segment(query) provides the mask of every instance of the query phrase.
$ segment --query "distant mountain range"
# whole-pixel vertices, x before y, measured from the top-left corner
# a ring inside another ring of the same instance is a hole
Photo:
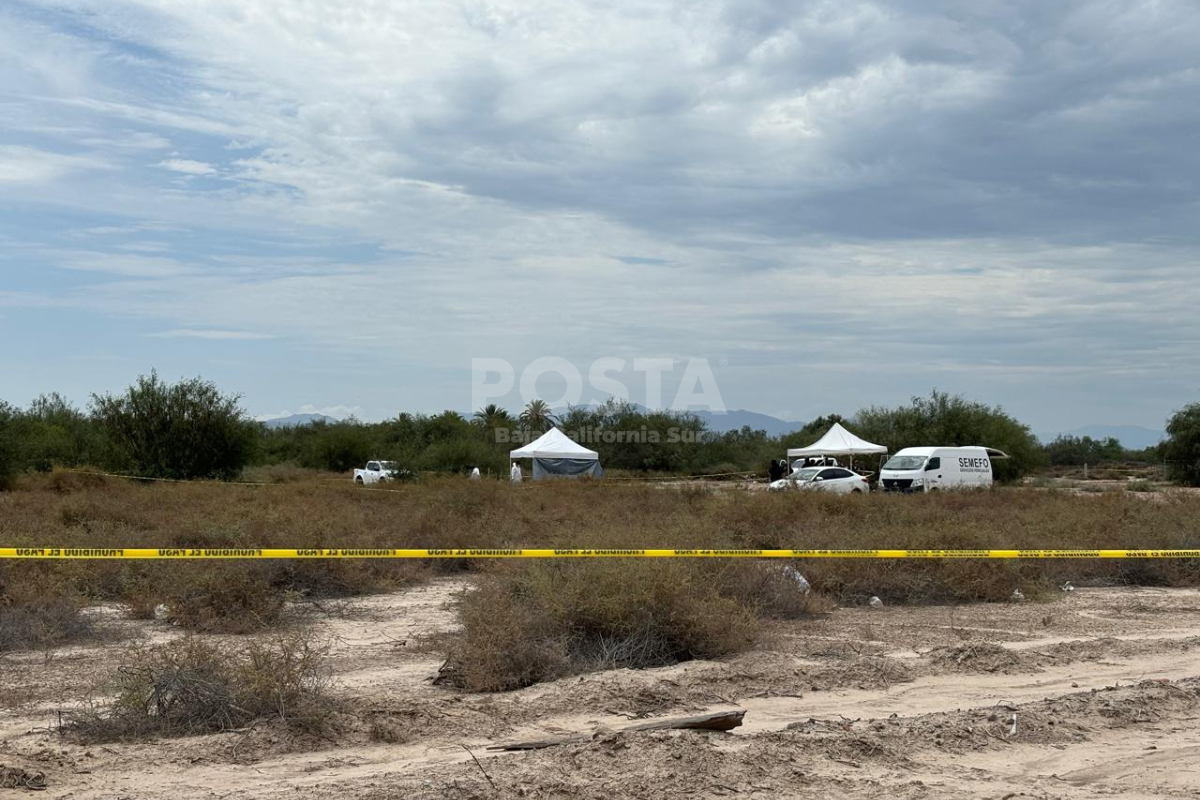
[[[765,430],[769,436],[780,436],[798,430],[807,423],[796,421],[786,421],[766,414],[745,410],[729,410],[725,412],[698,411],[694,413],[706,423],[710,431],[723,432],[738,430],[748,425],[753,430]]]
[[[339,421],[335,418],[319,413],[301,413],[282,417],[271,418],[266,420],[262,420],[263,424],[269,429],[273,429],[308,425],[318,422],[335,423]]]
[[[1106,426],[1102,425],[1090,425],[1056,433],[1048,433],[1038,434],[1039,439],[1044,443],[1049,443],[1059,436],[1089,437],[1093,439],[1103,439],[1111,437],[1118,439],[1125,448],[1133,450],[1139,450],[1156,445],[1166,438],[1166,432],[1139,426],[1123,425]]]

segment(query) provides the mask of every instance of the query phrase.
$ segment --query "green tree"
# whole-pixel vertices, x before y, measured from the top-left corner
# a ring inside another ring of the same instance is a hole
[[[1070,465],[1095,464],[1105,461],[1115,461],[1127,459],[1133,455],[1124,449],[1119,440],[1114,437],[1108,437],[1104,439],[1093,439],[1087,436],[1081,437],[1061,435],[1043,447],[1047,461],[1052,465]]]
[[[1010,458],[992,461],[997,480],[1014,480],[1032,471],[1041,463],[1042,454],[1040,446],[1028,427],[1015,419],[998,407],[993,407],[935,390],[927,397],[914,397],[909,405],[896,408],[869,407],[858,412],[851,424],[855,432],[867,440],[888,446],[893,453],[902,448],[917,446],[958,446],[979,445],[997,448],[1005,452]]]
[[[10,488],[17,469],[17,455],[13,429],[17,416],[16,409],[5,401],[0,401],[0,490]]]
[[[169,385],[152,372],[149,376],[142,376],[121,395],[92,395],[92,414],[113,445],[112,466],[146,476],[183,479],[236,477],[251,458],[260,426],[247,418],[237,395],[222,395],[214,384],[197,377]]]
[[[489,432],[511,424],[512,418],[508,411],[494,403],[492,403],[475,412],[473,422],[482,429]]]
[[[1177,411],[1168,421],[1166,431],[1169,438],[1161,445],[1161,453],[1167,464],[1169,479],[1193,486],[1200,486],[1200,403],[1192,403]]]
[[[100,458],[100,437],[93,422],[58,393],[42,394],[32,402],[27,410],[21,414],[16,426],[20,461],[25,468],[46,471],[57,465],[77,466]]]
[[[301,465],[309,468],[340,472],[363,467],[368,459],[380,457],[371,426],[361,424],[355,419],[329,424],[322,421],[315,424],[309,430],[300,434],[304,437],[299,459]]]
[[[519,417],[519,421],[526,430],[536,433],[543,433],[558,422],[547,403],[539,398],[530,401],[522,411]]]

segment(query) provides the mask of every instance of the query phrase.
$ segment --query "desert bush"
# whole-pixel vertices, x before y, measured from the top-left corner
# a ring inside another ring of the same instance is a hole
[[[139,475],[180,479],[236,477],[249,461],[258,435],[259,426],[248,419],[235,396],[221,394],[213,383],[196,378],[169,385],[153,373],[141,377],[121,395],[92,395],[93,414],[114,449],[112,466],[131,470]]]
[[[98,489],[107,485],[108,478],[95,472],[77,471],[56,467],[50,471],[43,486],[49,490],[63,494]]]
[[[151,647],[133,645],[111,680],[112,701],[77,715],[68,728],[83,741],[94,742],[162,736],[194,735],[236,729],[258,720],[278,721],[295,730],[310,733],[321,732],[331,724],[337,708],[328,693],[332,675],[327,664],[327,648],[305,631],[294,631],[268,640],[235,647],[190,636],[166,645]]]
[[[360,559],[341,559],[337,560],[286,560],[275,562],[271,568],[271,582],[279,590],[314,599],[343,598],[392,590],[416,583],[426,578],[429,571],[428,565],[415,561]]]
[[[333,473],[323,473],[317,470],[290,463],[276,463],[263,466],[251,467],[244,471],[243,476],[244,481],[273,484],[289,484],[322,479],[345,479],[345,476]]]
[[[1200,486],[1200,403],[1193,403],[1176,412],[1168,421],[1167,428],[1168,439],[1161,445],[1161,452],[1168,465],[1168,474],[1171,479],[1191,486]]]
[[[14,477],[18,470],[14,424],[16,417],[16,410],[8,403],[0,400],[0,491],[12,488]]]
[[[758,617],[776,619],[797,619],[830,611],[835,607],[835,603],[822,593],[803,589],[799,581],[802,572],[786,562],[737,559],[723,562],[716,562],[708,567],[714,574],[714,580],[720,594],[735,601]]]
[[[164,600],[169,618],[184,628],[199,632],[249,633],[272,626],[280,620],[285,606],[285,595],[273,582],[269,566],[260,564],[224,563],[190,564],[174,571],[176,578],[164,588]]]
[[[82,602],[70,587],[49,578],[46,570],[35,566],[21,565],[24,569],[19,573],[11,566],[0,567],[0,652],[53,646],[90,634],[94,628],[91,623],[81,612]]]
[[[102,434],[95,422],[57,393],[39,395],[19,416],[16,430],[22,468],[45,472],[57,466],[78,466],[100,458],[105,450]]]
[[[371,426],[361,424],[354,419],[331,424],[321,422],[308,426],[309,430],[301,432],[302,440],[299,462],[303,467],[341,473],[364,465],[367,460],[379,456],[374,452],[377,447]],[[289,431],[283,433],[273,432],[273,436],[278,437],[295,434]]]
[[[710,564],[682,561],[658,563],[627,560],[599,560],[567,563],[552,561],[500,566],[484,576],[478,588],[465,594],[458,603],[463,630],[452,641],[443,675],[458,686],[477,691],[507,690],[579,672],[626,667],[643,668],[723,655],[748,648],[758,636],[758,622],[753,610],[734,598],[723,595]]]

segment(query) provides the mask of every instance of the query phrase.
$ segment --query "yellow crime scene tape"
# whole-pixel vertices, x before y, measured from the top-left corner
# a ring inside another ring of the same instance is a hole
[[[929,550],[779,549],[501,549],[479,548],[429,549],[314,548],[308,549],[209,548],[200,549],[112,548],[26,548],[0,547],[0,559],[61,560],[65,559],[232,560],[255,559],[433,559],[456,558],[506,559],[602,558],[772,558],[795,559],[1024,559],[1200,559],[1200,550],[1184,549],[1137,550],[1127,549],[938,549]]]

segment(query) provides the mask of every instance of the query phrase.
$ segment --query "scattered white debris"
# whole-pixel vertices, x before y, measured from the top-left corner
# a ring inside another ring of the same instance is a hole
[[[1075,591],[1075,587],[1071,583],[1069,580],[1060,587],[1062,592],[1067,593]]]
[[[158,604],[154,610],[154,618],[157,620],[162,620],[168,616],[168,607],[164,604]]]
[[[1023,602],[1026,598],[1019,588],[1017,588],[1012,592],[1011,599],[1015,602]]]
[[[784,575],[795,581],[798,587],[803,594],[809,594],[811,589],[810,585],[806,578],[797,570],[791,566],[785,565],[783,568]]]
[[[1017,732],[1017,715],[1014,711],[1011,718],[1011,727],[1009,732],[1009,736],[1015,736]]]
[[[873,608],[882,608],[884,605],[883,601],[877,596],[871,596],[868,602],[869,606]]]

